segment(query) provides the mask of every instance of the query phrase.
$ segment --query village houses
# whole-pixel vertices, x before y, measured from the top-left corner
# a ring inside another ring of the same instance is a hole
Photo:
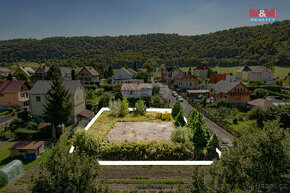
[[[81,80],[84,85],[99,85],[100,81],[100,76],[98,72],[91,66],[84,66],[77,75],[78,79]]]
[[[123,83],[121,89],[122,95],[128,98],[148,98],[152,97],[152,93],[153,85],[150,83],[139,83],[141,84],[133,83]]]
[[[274,73],[271,69],[265,66],[260,66],[254,69],[254,70],[251,69],[246,65],[241,68],[241,69],[237,71],[237,77],[242,80],[257,80],[266,83],[273,83],[273,79]]]
[[[29,97],[28,92],[30,89],[30,88],[29,84],[25,81],[23,80],[15,81],[3,80],[5,81],[0,81],[0,106],[15,106],[13,107],[20,106],[25,106],[29,105]]]
[[[172,84],[175,78],[180,78],[184,77],[185,73],[178,67],[167,67],[166,70],[166,80],[167,84]]]
[[[73,109],[71,119],[72,122],[76,122],[79,115],[81,115],[90,116],[86,118],[90,118],[93,114],[94,113],[88,113],[89,110],[86,109],[85,100],[85,96],[86,94],[84,86],[81,84],[80,80],[67,80],[62,82],[64,86],[66,90],[67,89],[70,96],[70,101],[71,101],[73,105]],[[29,92],[30,96],[31,112],[33,117],[41,117],[45,116],[44,113],[45,108],[44,105],[45,105],[47,101],[48,93],[50,90],[52,85],[52,81],[46,80],[42,81],[37,81],[36,83]]]
[[[199,66],[198,64],[196,68],[194,68],[193,73],[194,76],[203,80],[205,80],[206,79],[208,75],[209,67],[207,66],[207,62],[203,62],[199,64]]]
[[[200,80],[199,80],[193,76],[188,74],[189,75],[186,75],[181,78],[175,78],[174,81],[174,85],[178,86],[179,88],[188,90],[197,89],[199,88],[199,84]]]
[[[134,79],[134,77],[137,73],[137,72],[129,68],[122,67],[122,68],[115,72],[114,71],[114,75],[112,77],[112,82],[113,86],[114,84],[131,83],[142,83],[145,81],[142,79]]]
[[[225,98],[228,102],[229,103],[233,105],[245,105],[249,102],[250,98],[251,92],[243,83],[237,82],[232,82],[224,80],[221,80],[211,87],[211,97],[212,97],[216,100],[220,99]]]

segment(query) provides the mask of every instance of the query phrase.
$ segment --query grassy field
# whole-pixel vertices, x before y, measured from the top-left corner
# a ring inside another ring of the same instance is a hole
[[[152,112],[146,114],[146,116],[139,116],[135,117],[132,113],[130,113],[126,116],[122,118],[118,117],[114,117],[110,116],[110,112],[103,112],[101,116],[96,120],[92,126],[88,131],[91,134],[98,140],[103,141],[110,131],[115,125],[116,122],[149,122],[155,120],[156,113]]]
[[[246,134],[248,131],[252,129],[252,125],[257,121],[253,120],[250,120],[238,121],[238,124],[234,124],[232,120],[233,119],[226,119],[226,120],[229,124],[229,126],[233,127],[236,131],[242,134]]]
[[[242,66],[238,66],[234,67],[217,67],[211,68],[214,70],[212,71],[217,71],[217,72],[222,74],[223,73],[233,73],[233,75],[236,75],[237,69],[238,71],[241,67]],[[275,66],[274,76],[275,78],[278,77],[281,79],[285,79],[284,78],[288,73],[290,73],[290,67],[281,67]],[[181,69],[186,72],[188,72],[188,68],[190,67],[182,67]],[[250,66],[251,70],[252,69],[256,68],[256,66]]]
[[[23,67],[32,67],[37,68],[41,65],[39,63],[33,62],[19,62],[14,64],[10,67],[14,67],[14,68],[18,66],[16,65]],[[41,64],[42,66],[46,64],[44,63]]]

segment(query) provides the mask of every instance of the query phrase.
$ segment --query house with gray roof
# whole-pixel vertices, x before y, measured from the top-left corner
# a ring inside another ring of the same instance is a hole
[[[137,72],[129,68],[126,68],[122,67],[122,68],[115,72],[114,71],[114,75],[112,77],[112,82],[113,86],[114,84],[131,83],[142,83],[145,81],[142,79],[133,79],[133,78],[135,74],[136,76]]]
[[[243,83],[239,82],[232,82],[224,80],[221,80],[211,87],[210,91],[211,97],[212,97],[216,100],[221,99],[225,99],[229,102],[228,103],[235,105],[245,105],[249,102],[250,98],[251,92]]]
[[[48,80],[41,80],[36,82],[36,83],[32,88],[29,93],[30,97],[30,101],[32,116],[35,117],[45,117],[44,111],[44,107],[47,101],[48,93],[50,90],[52,85],[52,81]],[[87,112],[85,102],[85,98],[86,94],[84,86],[82,85],[80,80],[65,80],[67,81],[63,81],[63,85],[68,91],[69,96],[70,94],[70,101],[72,102],[73,106],[73,110],[71,120],[76,121],[77,121],[77,117],[78,115],[87,114]]]
[[[135,83],[123,83],[121,89],[122,95],[128,98],[145,98],[149,97],[150,98],[152,97],[152,93],[153,85],[150,83],[143,83],[139,84]]]
[[[271,83],[275,82],[273,80],[274,73],[273,70],[272,70],[269,68],[265,66],[260,66],[256,68],[249,72],[248,71],[247,80],[256,80],[266,83]]]

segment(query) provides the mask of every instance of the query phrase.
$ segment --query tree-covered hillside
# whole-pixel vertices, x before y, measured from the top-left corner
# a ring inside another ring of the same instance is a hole
[[[251,65],[261,65],[267,63],[275,63],[275,65],[283,66],[290,65],[290,57],[289,34],[290,24],[289,19],[285,21],[251,27],[241,27],[208,34],[192,36],[183,36],[175,34],[152,34],[111,37],[107,36],[101,37],[58,37],[46,38],[41,40],[31,39],[19,39],[4,41],[0,41],[0,64],[3,66],[12,64],[21,61],[32,61],[40,63],[55,64],[65,66],[74,66],[93,65],[103,68],[112,64],[116,68],[125,64],[132,67],[135,62],[140,66],[147,62],[152,63],[158,66],[162,64],[168,65],[189,66],[195,65],[206,58],[211,66],[235,66],[240,65],[246,62]]]

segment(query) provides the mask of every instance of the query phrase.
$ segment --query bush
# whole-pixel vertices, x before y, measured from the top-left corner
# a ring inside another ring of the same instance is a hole
[[[86,131],[84,129],[80,129],[75,132],[71,140],[72,143],[80,153],[85,153],[86,155],[93,156],[97,156],[98,152],[98,143],[95,138]]]
[[[157,95],[159,93],[160,89],[160,87],[158,86],[153,86],[152,93],[153,95]]]
[[[265,89],[259,88],[257,89],[255,89],[253,93],[254,97],[257,98],[263,98],[269,95],[269,91]]]
[[[107,85],[107,84],[103,86],[104,91],[113,91],[113,86],[111,85]]]
[[[129,113],[129,109],[127,108],[129,108],[129,104],[126,97],[124,97],[120,105],[119,114],[120,117],[124,117],[125,116]]]
[[[233,123],[234,124],[238,124],[238,119],[239,118],[235,117],[232,119]]]
[[[154,95],[153,97],[152,95],[151,104],[152,102],[152,107],[160,108],[164,107],[164,103],[163,99],[159,96]]]
[[[171,114],[169,113],[157,113],[156,116],[157,119],[160,119],[164,121],[171,120]]]
[[[119,116],[119,114],[121,102],[120,100],[113,100],[115,101],[110,101],[109,103],[109,107],[111,111],[110,112],[111,115],[115,117]]]
[[[97,88],[97,86],[95,85],[85,85],[85,88],[91,90],[96,90]]]
[[[228,107],[229,105],[228,101],[225,99],[218,99],[216,102],[216,104],[217,108],[224,107]]]
[[[189,160],[193,159],[193,146],[189,143],[184,143],[186,144],[181,143],[167,142],[153,141],[147,142],[149,141],[143,141],[141,142],[135,142],[129,143],[125,142],[119,143],[112,143],[104,144],[100,146],[100,158],[104,160]]]
[[[178,129],[174,129],[174,130],[171,134],[171,140],[174,142],[180,143],[184,143],[189,141],[188,134],[188,132],[186,128],[176,128]]]
[[[135,116],[139,115],[144,116],[146,114],[146,110],[147,108],[143,100],[140,100],[136,102],[134,111],[133,112]]]
[[[24,110],[22,111],[21,111],[17,113],[17,117],[23,120],[23,121],[27,121],[29,119],[29,115],[28,111]]]
[[[177,100],[174,105],[172,109],[172,110],[171,114],[174,119],[176,118],[176,116],[180,113],[178,112],[183,112],[183,110],[181,106],[179,101]]]
[[[25,140],[29,140],[35,137],[39,131],[35,130],[28,129],[24,128],[18,128],[20,129],[16,129],[14,133],[15,133],[16,137],[19,139]]]
[[[176,127],[181,127],[185,126],[185,122],[183,114],[182,110],[181,113],[180,111],[176,117],[176,120],[174,124]]]
[[[108,107],[109,106],[110,96],[107,94],[105,94],[101,96],[98,104],[98,108],[101,109],[103,107]]]

